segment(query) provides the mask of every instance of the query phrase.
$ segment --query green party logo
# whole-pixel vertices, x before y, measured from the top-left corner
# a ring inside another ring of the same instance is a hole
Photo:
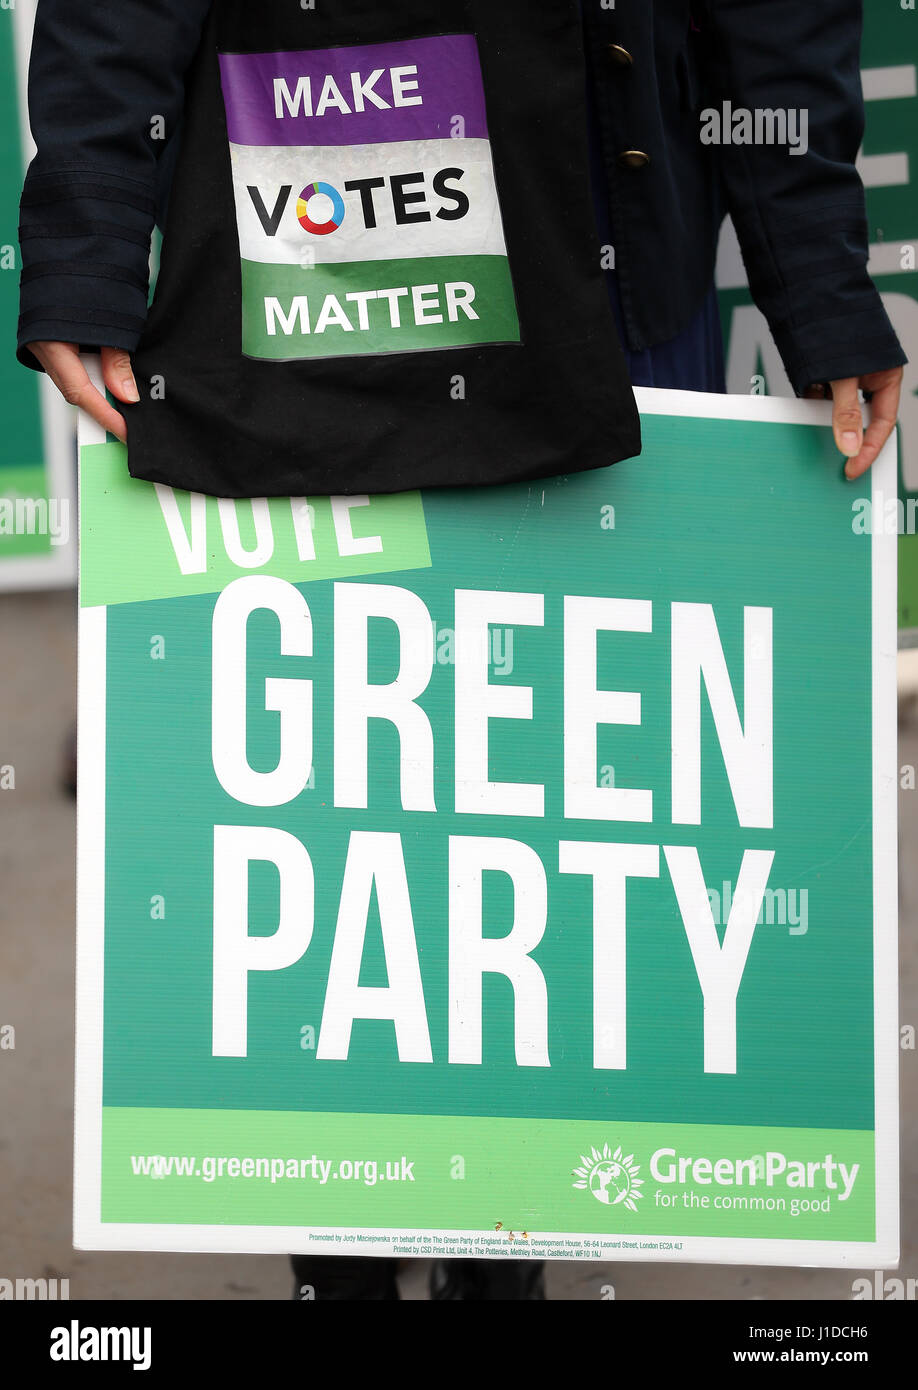
[[[629,1210],[637,1212],[636,1201],[644,1195],[639,1190],[644,1181],[638,1175],[640,1167],[634,1163],[632,1154],[624,1158],[620,1145],[613,1153],[607,1142],[600,1153],[594,1146],[591,1150],[592,1158],[581,1155],[582,1166],[573,1170],[576,1181],[572,1184],[573,1188],[588,1189],[597,1200],[608,1205],[623,1203]]]

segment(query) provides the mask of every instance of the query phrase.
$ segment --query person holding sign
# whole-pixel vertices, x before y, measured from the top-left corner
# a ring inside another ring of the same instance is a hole
[[[315,8],[205,0],[164,4],[40,1],[31,64],[31,122],[38,148],[22,197],[22,301],[16,355],[123,440],[131,427],[128,465],[134,475],[225,496],[382,492],[443,485],[500,483],[603,466],[639,451],[639,428],[627,381],[696,387],[678,364],[690,327],[709,335],[705,384],[718,376],[712,286],[718,227],[727,208],[735,223],[755,299],[768,321],[796,392],[832,396],[834,435],[851,479],[869,467],[895,423],[904,355],[868,273],[863,189],[854,165],[864,125],[858,66],[860,3],[832,0],[815,15],[757,0],[627,0],[614,8],[582,0],[582,30],[574,0],[531,5],[454,0],[433,20],[420,0],[401,0],[394,11],[356,0]],[[602,254],[590,220],[582,79],[586,68],[593,106],[592,158]],[[147,259],[154,220],[164,227],[162,271],[148,312]],[[112,405],[91,385],[79,360],[79,348],[99,349]],[[603,268],[621,290],[613,296],[624,357],[599,286]],[[359,407],[342,432],[339,403],[350,396]],[[663,355],[669,375],[649,370],[648,351]],[[865,430],[857,392],[871,397]]]
[[[228,0],[39,1],[30,74],[30,105],[37,150],[24,183],[20,232],[23,260],[17,356],[123,441],[132,476],[222,497],[375,494],[421,488],[494,485],[605,467],[641,450],[632,384],[724,391],[723,365],[712,273],[722,215],[732,213],[756,302],[767,318],[796,393],[832,395],[834,436],[852,480],[868,470],[894,426],[905,358],[868,272],[863,189],[854,165],[864,125],[858,66],[860,4],[827,0],[817,12],[768,0],[582,0],[451,1],[433,8],[419,0],[333,0],[321,8]],[[435,1299],[544,1297],[537,1261],[451,1262],[436,1272]],[[330,1298],[397,1298],[392,1261],[295,1259],[297,1283]],[[148,255],[154,222],[163,228],[163,258],[155,295],[148,307]],[[91,385],[78,354],[98,349],[112,404]],[[858,392],[871,399],[865,429]]]

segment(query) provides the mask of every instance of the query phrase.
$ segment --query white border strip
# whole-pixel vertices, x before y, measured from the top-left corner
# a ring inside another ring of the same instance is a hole
[[[97,1227],[101,1212],[104,939],[105,904],[105,821],[106,607],[94,606],[79,611],[77,762],[78,772],[77,817],[76,1044],[75,1069],[74,1176],[74,1244],[79,1248]]]
[[[419,1232],[439,1237],[495,1238],[494,1228],[478,1229],[413,1227],[407,1228],[350,1227],[346,1229],[391,1238],[345,1248],[322,1240],[303,1239],[306,1228],[317,1236],[342,1232],[343,1227],[124,1224],[108,1223],[83,1231],[88,1237],[74,1242],[78,1250],[164,1251],[186,1253],[361,1255],[402,1257],[398,1245],[409,1244]],[[895,1268],[896,1261],[881,1244],[780,1239],[688,1237],[683,1233],[645,1233],[628,1230],[613,1232],[532,1232],[532,1242],[603,1241],[603,1246],[591,1250],[588,1258],[618,1263],[653,1262],[852,1269]],[[639,1242],[643,1239],[681,1244],[681,1250],[627,1249],[614,1244],[623,1240]],[[545,1258],[531,1253],[523,1240],[506,1246],[514,1258]],[[449,1251],[441,1246],[423,1257],[450,1258]],[[506,1258],[505,1254],[482,1253],[474,1258]],[[574,1252],[550,1258],[571,1259]]]
[[[899,1262],[899,1086],[898,957],[898,860],[897,579],[898,537],[881,526],[871,528],[873,765],[874,981],[876,1212],[878,1245],[887,1252],[891,1267]],[[893,434],[871,469],[872,491],[872,516],[883,515],[882,497],[897,494],[897,430]]]
[[[777,423],[831,426],[832,401],[813,401],[796,398],[743,394],[730,395],[682,390],[636,387],[634,395],[641,415],[662,415],[718,419],[744,420]]]
[[[77,924],[76,935],[76,1024],[74,1154],[74,1245],[80,1249],[100,1226],[101,1212],[104,984],[105,862],[107,658],[107,610],[106,606],[78,607],[77,836],[76,877]],[[83,411],[79,417],[79,447],[105,441],[105,431]],[[83,359],[93,384],[101,382],[101,361],[97,353]]]
[[[739,1239],[654,1235],[654,1239],[682,1242],[678,1261],[670,1251],[608,1249],[609,1259],[835,1268],[892,1268],[899,1259],[897,941],[896,539],[881,528],[872,538],[872,615],[875,1093],[877,1234],[874,1242]],[[77,1249],[234,1253],[329,1252],[328,1243],[304,1240],[304,1227],[281,1227],[101,1222],[102,1033],[104,1012],[105,750],[105,607],[80,610],[78,858],[77,905],[77,1055],[74,1206],[74,1244]],[[832,403],[638,388],[635,393],[640,413],[830,426]],[[896,441],[893,435],[871,470],[872,496],[888,495],[896,472]],[[419,1228],[362,1228],[364,1234],[391,1234],[392,1241],[361,1247],[361,1253],[385,1256]],[[594,1232],[537,1233],[540,1240],[617,1239]],[[99,427],[81,416],[80,443],[98,442]],[[421,1230],[432,1234],[494,1236],[493,1231]],[[523,1242],[513,1246],[514,1257],[526,1258]],[[309,1227],[320,1236],[341,1228]]]

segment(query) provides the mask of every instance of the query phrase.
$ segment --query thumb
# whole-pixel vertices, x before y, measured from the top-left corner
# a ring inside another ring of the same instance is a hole
[[[133,372],[129,353],[125,349],[110,347],[101,347],[101,362],[103,379],[107,388],[118,400],[129,403],[136,403],[140,398]]]
[[[861,449],[863,438],[863,423],[861,407],[858,397],[858,378],[853,377],[832,381],[833,415],[832,424],[836,446],[847,459],[856,456]]]

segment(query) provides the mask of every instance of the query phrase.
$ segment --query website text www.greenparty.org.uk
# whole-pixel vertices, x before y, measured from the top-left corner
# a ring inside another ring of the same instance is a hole
[[[330,1180],[361,1181],[369,1187],[383,1181],[414,1181],[414,1161],[402,1155],[395,1159],[342,1159],[336,1163],[313,1155],[308,1158],[284,1157],[193,1156],[131,1155],[131,1165],[134,1176],[147,1176],[153,1179],[164,1179],[170,1177],[194,1177],[209,1182],[224,1178],[262,1179],[273,1184],[284,1179],[313,1180],[324,1186]]]

